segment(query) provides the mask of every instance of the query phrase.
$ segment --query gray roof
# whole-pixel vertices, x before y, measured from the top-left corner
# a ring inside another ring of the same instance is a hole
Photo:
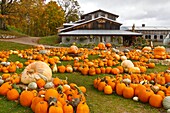
[[[146,27],[139,26],[135,26],[135,30],[170,30],[170,26],[144,26]],[[132,30],[132,26],[123,26],[122,25],[121,30]]]
[[[126,35],[130,35],[139,36],[143,34],[134,32],[129,31],[117,30],[72,30],[74,31],[62,32],[58,34],[61,36],[63,35],[64,36],[68,35],[66,36],[72,35],[70,36],[79,35],[116,35],[114,36],[118,35],[121,36]]]
[[[77,23],[72,25],[72,26],[62,29],[59,31],[61,32],[65,30],[70,29],[77,26],[88,23],[89,22],[100,19],[105,19],[116,23],[122,25],[122,24],[117,22],[117,21],[111,19],[101,16],[96,18],[80,23]]]

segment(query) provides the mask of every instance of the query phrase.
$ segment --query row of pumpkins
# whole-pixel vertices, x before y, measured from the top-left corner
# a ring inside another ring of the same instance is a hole
[[[103,94],[109,95],[115,93],[118,95],[128,99],[132,99],[135,101],[139,101],[139,100],[144,103],[150,102],[149,103],[151,106],[159,108],[163,106],[166,109],[170,110],[170,73],[166,72],[158,72],[160,73],[141,74],[127,74],[121,75],[123,74],[118,74],[115,76],[107,76],[100,78],[99,77],[95,79],[94,80],[93,84],[95,88],[99,91],[103,91],[105,93]]]
[[[74,83],[68,83],[67,79],[65,80],[59,79],[58,77],[54,78],[52,78],[52,71],[50,67],[45,63],[41,61],[37,61],[28,65],[21,74],[13,73],[3,73],[0,79],[0,95],[5,96],[6,96],[8,100],[13,100],[11,101],[19,100],[19,103],[23,106],[27,107],[31,107],[32,111],[36,113],[75,113],[73,112],[80,113],[89,113],[90,111],[88,106],[86,103],[86,99],[84,94],[86,93],[86,88],[83,86],[78,86]]]

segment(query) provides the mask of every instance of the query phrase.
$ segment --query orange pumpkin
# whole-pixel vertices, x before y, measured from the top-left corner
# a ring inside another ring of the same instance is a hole
[[[30,91],[27,91],[27,89],[23,91],[20,96],[20,104],[23,106],[27,106],[27,107],[31,106],[32,100],[34,98],[34,94]]]
[[[11,90],[7,92],[7,99],[10,100],[17,100],[19,97],[19,92],[15,89],[11,89]]]
[[[155,94],[154,94],[150,96],[149,103],[151,106],[158,108],[162,107],[162,103],[163,99],[161,95]]]

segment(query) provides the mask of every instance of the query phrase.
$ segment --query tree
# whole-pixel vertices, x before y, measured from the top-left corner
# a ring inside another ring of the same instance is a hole
[[[6,30],[7,29],[6,24],[6,19],[9,18],[10,14],[11,13],[12,13],[14,12],[10,9],[14,6],[12,5],[18,1],[16,0],[0,0],[0,29]]]
[[[57,0],[57,3],[61,6],[65,13],[65,22],[71,22],[72,21],[73,22],[78,20],[79,19],[80,11],[80,6],[77,0]]]
[[[62,26],[65,20],[64,17],[64,13],[62,9],[58,5],[55,1],[50,1],[46,6],[44,14],[45,14],[45,19],[46,17],[47,22],[46,22],[51,34],[56,34],[57,30],[57,28]]]
[[[33,36],[45,36],[50,35],[57,34],[57,28],[63,25],[64,21],[64,12],[62,9],[56,2],[52,1],[47,4],[43,4],[45,3],[41,0],[21,0],[17,2],[13,8],[14,12],[18,12],[12,16],[15,16],[15,19],[11,20],[8,21],[8,24],[15,27],[24,33]]]

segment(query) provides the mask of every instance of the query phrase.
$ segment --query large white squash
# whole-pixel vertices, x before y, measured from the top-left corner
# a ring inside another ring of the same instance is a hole
[[[40,61],[35,61],[37,62],[34,62],[30,64],[26,67],[22,73],[21,80],[22,83],[27,84],[32,83],[30,82],[35,82],[36,80],[41,78],[45,80],[46,81],[51,81],[52,77],[52,71],[50,67],[44,62]]]
[[[129,68],[134,67],[134,65],[132,61],[130,60],[124,60],[121,64],[122,68],[123,67],[126,72],[128,72]]]

